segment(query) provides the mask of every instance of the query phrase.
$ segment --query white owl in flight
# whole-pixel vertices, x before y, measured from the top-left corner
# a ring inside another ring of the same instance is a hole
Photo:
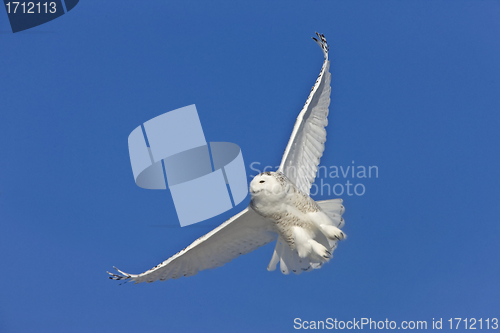
[[[160,281],[194,275],[203,270],[219,267],[241,255],[246,254],[264,245],[277,239],[276,246],[268,267],[269,272],[275,270],[279,261],[281,273],[288,274],[292,272],[297,274],[319,268],[330,259],[338,241],[345,238],[345,234],[340,230],[344,224],[342,216],[344,209],[341,198],[316,202],[309,195],[311,186],[316,176],[317,167],[324,150],[327,120],[331,89],[330,85],[331,75],[329,71],[328,46],[324,35],[316,33],[318,39],[313,38],[323,50],[325,60],[318,78],[315,83],[306,102],[297,119],[277,172],[265,172],[254,177],[250,184],[251,201],[248,207],[167,260],[141,274],[129,274],[115,268],[120,274],[109,273],[111,279],[132,281],[136,283]]]

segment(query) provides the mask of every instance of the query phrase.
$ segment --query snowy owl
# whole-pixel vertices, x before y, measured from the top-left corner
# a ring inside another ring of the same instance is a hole
[[[241,255],[246,254],[264,245],[277,239],[273,255],[267,269],[273,272],[279,262],[282,273],[287,274],[291,272],[297,274],[319,268],[332,257],[332,253],[338,242],[347,236],[340,230],[344,224],[342,216],[344,209],[341,199],[314,201],[309,195],[311,186],[315,178],[320,158],[323,154],[326,135],[327,116],[329,112],[331,75],[329,71],[328,46],[324,35],[316,33],[318,38],[313,38],[323,50],[325,60],[318,78],[315,83],[306,102],[297,119],[277,172],[265,172],[254,177],[250,184],[251,203],[248,207],[167,260],[141,274],[129,274],[115,268],[120,274],[110,274],[110,279],[132,281],[136,283],[160,281],[194,275],[203,270],[221,266]]]

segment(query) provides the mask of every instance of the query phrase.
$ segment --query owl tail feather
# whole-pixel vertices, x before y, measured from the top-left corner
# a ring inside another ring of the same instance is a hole
[[[331,200],[316,201],[316,202],[324,213],[332,220],[333,225],[340,229],[344,226],[345,222],[341,215],[345,212],[345,207],[342,205],[343,201],[342,199],[329,199]]]
[[[313,268],[309,261],[305,258],[299,258],[297,251],[292,251],[286,242],[280,237],[278,238],[273,255],[271,261],[268,266],[268,271],[274,271],[276,268],[278,263],[280,263],[280,269],[282,273],[286,275],[292,272],[296,274],[300,274],[304,271],[309,271],[313,269]]]

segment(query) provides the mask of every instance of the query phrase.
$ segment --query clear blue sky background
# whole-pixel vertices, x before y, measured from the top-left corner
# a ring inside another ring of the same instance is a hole
[[[500,153],[500,3],[496,1],[257,1],[237,4],[229,1],[81,1],[71,12],[44,25],[16,34],[11,32],[6,13],[0,9],[0,332],[242,332],[293,331],[293,319],[310,320],[369,318],[376,320],[428,320],[455,317],[500,317],[500,195]],[[320,164],[327,166],[378,166],[379,178],[323,178],[323,183],[362,183],[366,189],[364,196],[344,195],[347,240],[341,243],[330,263],[317,271],[294,277],[266,270],[274,245],[268,245],[215,270],[204,271],[195,276],[151,284],[121,285],[106,278],[113,265],[131,273],[143,272],[162,261],[246,206],[249,199],[227,213],[190,227],[180,228],[169,191],[144,190],[135,185],[128,156],[127,137],[136,126],[162,113],[191,104],[197,106],[207,141],[231,141],[241,146],[249,176],[251,162],[278,165],[295,120],[323,63],[320,49],[310,38],[316,30],[325,34],[331,46],[332,95],[326,149]]]

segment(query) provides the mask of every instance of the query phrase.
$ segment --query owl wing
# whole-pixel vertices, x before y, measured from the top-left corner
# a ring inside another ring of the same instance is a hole
[[[326,132],[325,128],[329,122],[327,118],[329,111],[330,98],[331,86],[330,88],[331,75],[329,71],[328,46],[324,35],[316,33],[319,39],[312,38],[319,44],[323,51],[325,59],[320,74],[313,87],[307,100],[296,121],[289,141],[287,145],[278,171],[283,172],[304,194],[309,194],[311,186],[315,179],[318,165],[324,150],[324,144],[326,140]]]
[[[115,274],[108,272],[110,279],[132,281],[136,283],[147,282],[153,282],[157,280],[164,281],[170,279],[175,279],[184,276],[192,276],[203,270],[219,267],[241,255],[246,254],[276,239],[277,235],[269,228],[264,219],[249,207],[248,207],[210,232],[199,238],[190,245],[184,249],[158,265],[143,273],[139,274],[129,274],[115,268],[120,274]]]

